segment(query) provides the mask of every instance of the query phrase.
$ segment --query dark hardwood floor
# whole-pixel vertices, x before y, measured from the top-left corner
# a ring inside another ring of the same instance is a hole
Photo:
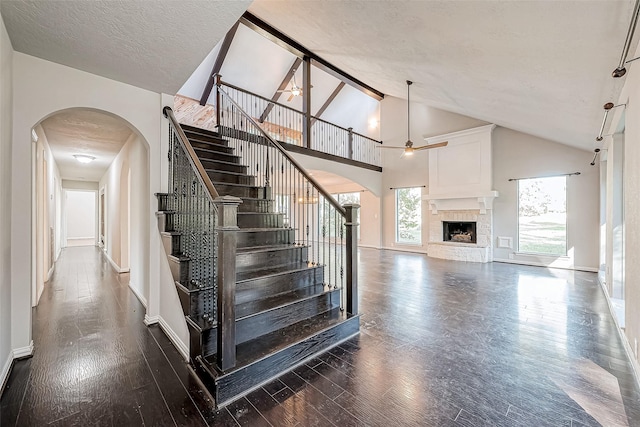
[[[58,262],[56,272],[33,315],[34,357],[16,363],[0,402],[0,426],[171,426],[175,425],[312,426],[489,426],[640,426],[640,395],[595,274],[494,263],[484,265],[430,259],[422,255],[362,249],[360,270],[362,326],[360,335],[219,411],[214,411],[176,350],[157,326],[148,328],[143,325],[144,309],[128,288],[126,275],[116,276],[95,247],[66,248]]]

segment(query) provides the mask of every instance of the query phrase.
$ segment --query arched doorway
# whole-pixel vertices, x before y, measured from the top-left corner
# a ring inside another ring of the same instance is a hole
[[[67,191],[91,192],[95,194],[95,209],[86,209],[86,214],[90,215],[95,228],[95,245],[99,246],[105,259],[117,273],[131,273],[132,289],[144,303],[148,292],[148,270],[145,259],[148,249],[149,235],[145,220],[149,207],[149,145],[137,129],[121,117],[106,111],[90,108],[72,108],[54,112],[33,125],[32,174],[33,179],[32,212],[32,278],[32,305],[36,305],[46,282],[55,271],[55,260],[68,244],[67,209]]]

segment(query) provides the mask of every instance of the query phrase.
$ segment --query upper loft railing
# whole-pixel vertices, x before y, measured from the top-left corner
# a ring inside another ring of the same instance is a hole
[[[287,106],[223,81],[216,75],[214,89],[223,87],[228,96],[232,99],[256,122],[257,126],[277,141],[316,151],[340,158],[380,168],[381,164],[380,146],[382,142],[353,131],[353,128],[345,128]],[[216,95],[216,123],[220,125],[220,115],[224,113],[220,107],[219,97]]]

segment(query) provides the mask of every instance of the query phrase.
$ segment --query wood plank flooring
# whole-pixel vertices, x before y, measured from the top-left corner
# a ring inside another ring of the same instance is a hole
[[[144,309],[127,286],[127,275],[115,275],[95,247],[66,248],[56,266],[55,274],[33,314],[33,332],[36,349],[33,358],[16,362],[0,402],[0,426],[15,426],[323,426],[640,426],[640,394],[595,274],[496,263],[476,264],[431,259],[417,254],[361,249],[360,282],[362,322],[361,334],[221,410],[214,410],[174,347],[158,327],[144,327]]]

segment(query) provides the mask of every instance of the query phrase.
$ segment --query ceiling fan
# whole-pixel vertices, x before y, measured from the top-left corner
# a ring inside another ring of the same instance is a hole
[[[381,148],[396,149],[400,149],[404,150],[402,156],[409,156],[413,155],[415,151],[422,150],[430,149],[447,146],[448,145],[448,141],[422,146],[416,147],[413,146],[413,143],[410,138],[410,86],[414,82],[407,80],[407,114],[408,112],[407,121],[407,140],[404,147],[400,147],[386,146],[382,145]]]
[[[287,102],[290,102],[295,96],[299,96],[302,95],[303,89],[303,87],[297,85],[296,82],[295,77],[295,73],[293,76],[291,88],[290,89],[280,90],[275,91],[278,93],[290,93],[290,95],[288,99],[287,98]],[[313,88],[313,86],[310,87]]]

